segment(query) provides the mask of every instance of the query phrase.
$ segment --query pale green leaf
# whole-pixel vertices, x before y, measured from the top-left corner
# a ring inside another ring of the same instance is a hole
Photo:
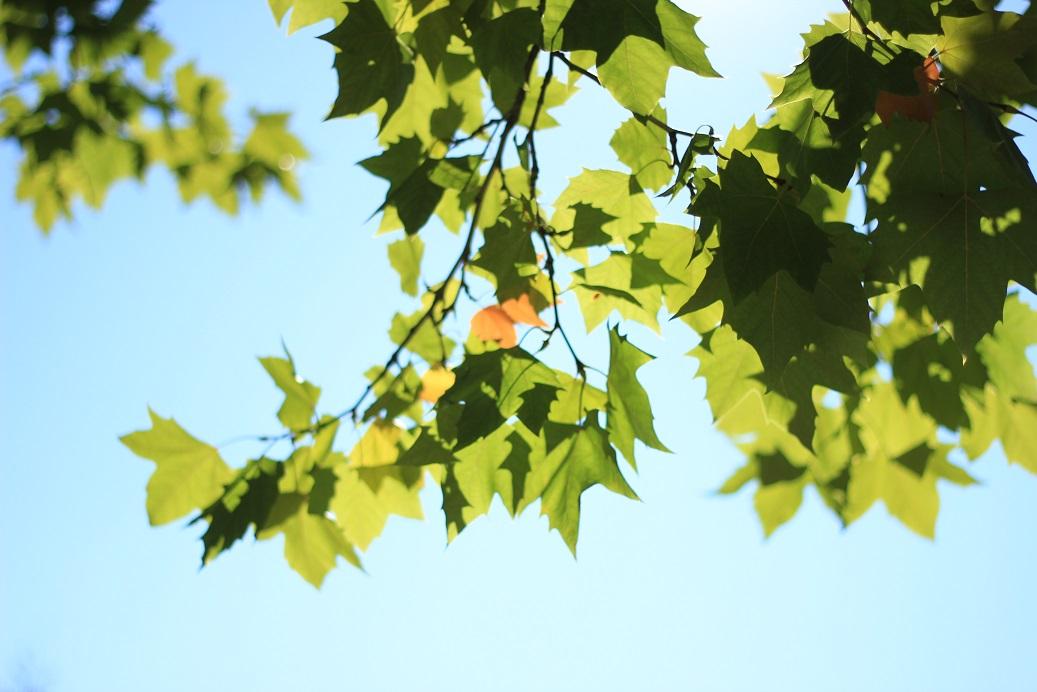
[[[541,456],[531,460],[531,470],[525,481],[525,495],[519,509],[525,507],[537,498],[541,498],[541,512],[548,516],[551,528],[557,529],[575,556],[578,537],[581,497],[587,489],[600,484],[612,491],[632,499],[638,499],[620,472],[615,456],[603,430],[592,421],[583,427],[549,424],[545,426],[546,452]]]
[[[278,418],[287,427],[293,430],[303,430],[313,425],[315,410],[320,394],[320,388],[296,375],[294,364],[290,359],[275,357],[266,357],[258,359],[264,368],[285,395],[285,400],[278,412]]]
[[[388,252],[390,263],[400,276],[400,282],[401,290],[410,295],[414,296],[418,295],[418,281],[420,277],[421,263],[424,250],[424,243],[418,235],[410,235],[389,245]]]
[[[224,487],[232,478],[232,473],[215,448],[196,439],[171,419],[164,419],[149,409],[152,426],[150,430],[134,432],[119,438],[133,453],[156,462],[156,469],[148,482],[146,503],[149,519],[152,525],[164,524],[211,504],[223,493]]]
[[[669,451],[662,443],[655,432],[651,407],[648,396],[636,376],[637,370],[654,358],[632,344],[613,327],[610,331],[610,362],[607,380],[608,399],[607,416],[607,428],[610,440],[630,463],[635,467],[634,446],[635,439],[639,439],[649,447],[662,451]]]

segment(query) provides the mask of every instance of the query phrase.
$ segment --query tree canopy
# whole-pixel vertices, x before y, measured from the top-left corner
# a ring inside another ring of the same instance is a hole
[[[743,453],[746,462],[719,490],[726,494],[754,485],[754,505],[767,535],[794,516],[809,485],[847,526],[880,502],[909,529],[931,538],[939,508],[938,482],[973,485],[967,464],[999,441],[1009,460],[1037,473],[1037,380],[1026,350],[1037,342],[1037,317],[1022,293],[1037,291],[1037,183],[1008,122],[1037,104],[1037,11],[1001,12],[984,0],[854,0],[804,33],[803,62],[773,83],[768,115],[725,133],[670,122],[664,107],[671,68],[719,79],[695,30],[699,18],[664,0],[269,0],[275,20],[293,30],[329,19],[339,92],[328,117],[375,115],[378,152],[359,165],[387,183],[379,224],[402,292],[417,304],[387,320],[395,349],[367,372],[368,385],[347,408],[327,411],[288,353],[260,360],[284,398],[276,414],[284,431],[255,439],[257,454],[241,468],[231,468],[216,449],[152,410],[150,428],[124,436],[124,444],[156,465],[147,489],[147,515],[155,526],[188,517],[201,526],[204,564],[250,533],[261,539],[283,534],[288,564],[318,587],[340,556],[355,566],[391,516],[421,517],[418,492],[426,482],[440,485],[449,540],[498,501],[514,516],[536,503],[575,554],[582,492],[597,485],[636,499],[628,474],[640,446],[666,451],[637,371],[653,357],[627,337],[624,324],[680,320],[702,337],[693,351],[716,424]],[[148,20],[149,0],[112,3],[6,0],[0,8],[0,42],[15,79],[0,92],[0,134],[24,152],[16,195],[30,205],[43,232],[72,213],[77,200],[100,207],[111,184],[161,163],[175,176],[185,202],[204,196],[233,214],[245,192],[258,199],[270,183],[298,197],[294,165],[308,154],[282,113],[254,113],[251,133],[233,133],[224,114],[223,84],[190,66],[166,67],[174,51]],[[629,114],[609,142],[623,170],[582,170],[554,200],[541,198],[537,136],[580,87],[605,90]],[[608,369],[593,369],[575,348],[557,307],[563,296],[578,304],[586,329],[608,343]],[[455,232],[456,259],[443,276],[425,270],[423,231],[434,224]],[[464,344],[444,334],[445,320],[474,301],[476,309]],[[347,450],[335,439],[345,425],[360,429],[359,443]],[[664,203],[687,209],[683,225],[660,220]]]

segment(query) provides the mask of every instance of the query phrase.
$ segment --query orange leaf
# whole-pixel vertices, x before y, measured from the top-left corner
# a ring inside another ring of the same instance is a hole
[[[888,124],[897,114],[906,119],[930,123],[935,115],[937,102],[934,94],[940,79],[940,72],[935,60],[929,56],[920,67],[914,68],[914,77],[919,90],[919,95],[902,95],[880,90],[876,98],[875,110],[883,124]]]
[[[876,101],[875,110],[883,124],[889,124],[897,114],[904,118],[922,122],[931,122],[935,114],[936,106],[936,99],[930,94],[924,94],[916,96],[906,96],[880,90]]]
[[[513,320],[500,306],[495,305],[484,308],[476,313],[471,320],[471,331],[476,337],[485,341],[496,341],[502,348],[511,348],[517,345],[517,338]]]
[[[454,373],[450,370],[441,366],[435,366],[428,370],[422,377],[422,389],[420,395],[420,399],[430,403],[435,404],[440,398],[454,383],[456,378]]]
[[[539,327],[546,327],[547,325],[538,315],[531,302],[528,294],[523,294],[516,298],[510,299],[503,302],[500,307],[513,322]]]
[[[940,72],[937,63],[933,57],[929,57],[923,62],[923,66],[914,68],[914,74],[915,80],[919,87],[920,93],[934,93],[940,81]]]

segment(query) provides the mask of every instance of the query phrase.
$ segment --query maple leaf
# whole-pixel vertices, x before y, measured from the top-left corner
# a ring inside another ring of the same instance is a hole
[[[639,498],[621,474],[613,448],[609,445],[606,432],[599,427],[593,415],[584,426],[549,424],[544,433],[547,443],[531,460],[531,470],[525,481],[525,496],[521,501],[520,510],[536,498],[542,498],[541,513],[548,516],[551,528],[557,529],[575,557],[578,536],[582,494],[587,490],[599,484],[616,493],[635,500]]]
[[[684,319],[703,338],[694,355],[716,425],[746,458],[720,492],[755,484],[754,506],[767,536],[796,515],[810,486],[845,525],[880,503],[913,531],[932,538],[939,509],[938,482],[975,483],[950,457],[953,450],[974,458],[998,441],[1008,459],[1037,474],[1037,377],[1027,352],[1037,341],[1037,313],[1015,287],[1037,293],[1037,184],[1009,119],[1037,101],[1037,15],[995,11],[993,0],[860,0],[803,35],[803,58],[785,78],[771,78],[773,113],[716,137],[713,123],[670,123],[681,97],[666,90],[672,67],[715,77],[695,28],[698,20],[670,0],[268,0],[275,18],[293,30],[329,19],[337,25],[321,38],[334,49],[338,91],[329,117],[371,114],[378,120],[377,151],[359,164],[387,183],[378,234],[402,229],[405,235],[386,248],[400,287],[421,305],[391,318],[392,353],[366,372],[367,385],[356,405],[337,415],[319,412],[321,388],[299,377],[290,356],[260,359],[281,393],[278,432],[258,438],[264,449],[238,470],[225,464],[217,449],[152,413],[152,428],[123,438],[130,450],[156,463],[147,496],[148,517],[157,525],[197,511],[192,523],[204,524],[204,564],[253,531],[257,539],[282,535],[288,563],[316,587],[341,558],[355,565],[392,516],[419,518],[424,478],[440,486],[448,541],[489,510],[496,497],[513,516],[536,503],[575,553],[584,491],[600,486],[636,498],[619,468],[619,455],[634,466],[637,446],[664,451],[639,370],[653,358],[609,325],[608,372],[596,370],[555,313],[550,328],[539,315],[567,285],[589,334],[615,316],[656,330],[664,310]],[[292,168],[308,151],[288,130],[286,113],[254,113],[252,133],[236,133],[222,111],[229,92],[219,81],[183,66],[160,102],[162,63],[172,49],[137,24],[148,2],[133,2],[132,26],[86,38],[72,16],[67,40],[25,29],[53,24],[42,0],[21,0],[26,22],[0,19],[6,63],[50,62],[49,68],[0,93],[0,136],[25,152],[17,196],[34,204],[42,228],[71,213],[77,198],[99,207],[110,185],[161,162],[174,172],[186,201],[203,195],[233,213],[245,188],[257,198],[269,180],[297,198]],[[561,138],[535,140],[580,82],[629,111],[609,142],[623,170],[586,169],[549,205],[537,188]],[[463,306],[468,270],[492,286],[494,305],[472,307],[470,348],[452,369],[457,344],[443,334],[445,320]],[[423,256],[439,258],[448,245],[428,232],[435,219],[464,238],[449,274],[426,283]],[[543,349],[556,330],[569,348],[576,370],[557,369],[519,347],[517,324]],[[688,190],[693,224],[663,223],[658,200]],[[331,451],[338,427],[348,415],[361,429],[349,454]]]
[[[428,370],[422,378],[422,387],[420,395],[420,399],[430,403],[435,404],[444,393],[454,384],[456,377],[452,371],[442,366],[437,366]]]
[[[515,323],[525,324],[538,327],[548,327],[545,321],[540,318],[535,309],[528,294],[523,294],[515,298],[504,301],[500,306],[504,313]]]
[[[500,305],[494,305],[482,309],[475,314],[471,321],[471,331],[473,335],[484,341],[495,341],[503,348],[511,348],[517,345],[517,338],[513,320],[508,315]]]
[[[935,93],[940,80],[940,72],[934,57],[928,57],[921,66],[914,68],[914,75],[919,93],[915,95],[904,95],[882,90],[878,92],[875,105],[875,111],[884,125],[888,123],[897,115],[907,119],[922,122],[931,122],[936,112],[937,100]]]
[[[503,348],[512,348],[518,343],[514,324],[524,324],[542,328],[548,326],[537,314],[528,294],[523,294],[515,298],[509,299],[500,304],[483,308],[473,316],[471,323],[472,334],[483,341],[495,341]]]
[[[186,514],[196,507],[207,505],[219,497],[225,484],[232,479],[232,472],[221,458],[216,448],[200,441],[188,433],[171,418],[165,419],[149,409],[152,426],[150,430],[131,433],[122,437],[121,441],[136,454],[155,462],[157,468],[148,481],[147,508],[151,525],[165,524]]]

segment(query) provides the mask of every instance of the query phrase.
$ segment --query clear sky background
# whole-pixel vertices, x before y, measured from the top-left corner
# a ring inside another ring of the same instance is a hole
[[[362,387],[361,371],[385,358],[390,346],[385,333],[392,310],[410,308],[368,218],[383,194],[383,184],[351,164],[374,153],[372,120],[321,122],[335,94],[331,47],[313,39],[319,29],[285,37],[261,0],[160,2],[157,21],[184,59],[224,78],[232,90],[231,113],[242,124],[249,105],[294,111],[292,123],[314,154],[299,171],[306,200],[299,206],[276,195],[230,219],[205,203],[183,207],[168,173],[155,170],[143,185],[120,184],[100,214],[84,209],[44,239],[13,196],[17,153],[7,145],[0,152],[0,690],[136,691],[235,690],[485,691],[629,690],[1037,690],[1037,541],[1037,480],[993,451],[971,469],[984,486],[964,490],[944,484],[936,541],[920,540],[878,507],[845,532],[811,490],[797,518],[765,542],[748,492],[726,499],[710,494],[740,461],[737,451],[712,427],[690,351],[696,339],[683,325],[667,325],[662,337],[632,329],[633,341],[660,358],[642,370],[670,456],[642,451],[636,504],[598,489],[584,495],[578,562],[533,508],[515,522],[498,506],[447,548],[436,489],[425,491],[426,522],[394,520],[365,556],[367,575],[343,565],[316,591],[286,566],[280,541],[244,542],[199,572],[199,527],[148,528],[143,489],[154,465],[133,456],[116,437],[147,425],[147,404],[214,444],[244,433],[276,432],[279,395],[254,358],[290,346],[303,375],[324,387],[328,410],[344,409]],[[785,73],[798,60],[801,30],[842,6],[836,1],[697,0],[683,5],[704,17],[698,28],[724,81],[677,76],[671,81],[670,120],[686,130],[712,123],[721,133],[769,101],[760,72]],[[578,170],[612,163],[607,141],[625,115],[589,85],[559,117],[563,130],[542,136],[545,196],[552,198]],[[429,276],[439,277],[456,253],[457,239],[442,233],[429,235]],[[601,330],[581,342],[592,363],[607,361]],[[243,442],[223,450],[234,464],[261,450]],[[580,330],[572,303],[563,317]]]

